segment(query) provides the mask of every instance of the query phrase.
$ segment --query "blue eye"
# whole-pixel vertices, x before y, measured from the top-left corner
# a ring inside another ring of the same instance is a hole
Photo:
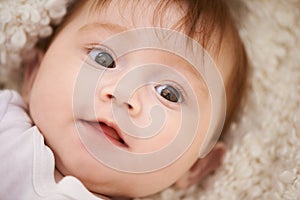
[[[115,68],[116,66],[114,59],[111,54],[103,50],[97,49],[93,49],[89,54],[90,56],[95,62],[103,67],[108,68]]]
[[[161,96],[167,100],[171,102],[176,102],[174,103],[180,102],[182,101],[182,97],[181,93],[177,89],[170,85],[160,85],[155,87],[156,90],[160,95]]]

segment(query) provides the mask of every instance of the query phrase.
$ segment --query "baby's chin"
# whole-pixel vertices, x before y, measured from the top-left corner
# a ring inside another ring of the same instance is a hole
[[[91,192],[96,196],[99,197],[106,199],[115,199],[119,200],[120,199],[124,200],[128,199],[145,197],[155,193],[157,192],[144,192],[139,189],[141,187],[138,187],[134,190],[127,190],[123,188],[114,187],[113,191],[111,188],[114,186],[110,186],[110,188],[104,189],[102,185],[101,187],[100,185],[101,189],[97,188],[91,188],[87,186],[86,186],[89,190]],[[126,184],[130,184],[129,182]]]
[[[131,178],[126,177],[125,181],[121,180],[118,184],[117,181],[112,181],[108,183],[100,183],[96,184],[88,183],[83,183],[87,189],[95,195],[101,197],[101,198],[114,199],[124,199],[140,198],[152,195],[159,192],[173,184],[163,185],[157,186],[157,184],[153,184],[153,183],[148,181],[144,182],[140,182],[133,177]],[[132,176],[137,176],[133,174],[132,174]],[[146,176],[145,179],[147,179]],[[122,182],[124,183],[119,183]]]

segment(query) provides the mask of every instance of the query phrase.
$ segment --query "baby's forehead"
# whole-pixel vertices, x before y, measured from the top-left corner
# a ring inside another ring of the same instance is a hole
[[[139,27],[153,27],[170,28],[174,28],[179,21],[184,17],[184,10],[182,6],[177,3],[173,1],[157,1],[149,0],[135,1],[131,0],[127,1],[119,0],[105,0],[103,1],[88,1],[86,8],[86,12],[88,12],[102,20],[111,20],[118,23],[126,26]]]
[[[222,18],[218,11],[222,12],[222,7],[214,9],[209,3],[199,3],[198,8],[191,7],[194,1],[184,0],[180,1],[170,0],[159,1],[149,0],[138,0],[140,1],[131,0],[127,1],[123,0],[104,0],[102,1],[87,1],[85,8],[85,12],[89,12],[91,16],[95,17],[95,21],[106,21],[123,25],[124,26],[133,28],[148,27],[155,27],[171,29],[181,32],[199,42],[203,48],[210,52],[211,56],[215,58],[220,55],[221,44],[228,35],[223,33],[226,32],[226,23],[228,16]],[[198,1],[202,2],[206,1]]]
[[[190,8],[186,7],[188,1],[159,1],[145,0],[137,1],[129,0],[131,1],[115,0],[105,0],[101,1],[88,1],[82,8],[84,13],[88,13],[89,19],[92,23],[102,24],[101,25],[111,30],[114,29],[119,32],[124,31],[127,29],[133,29],[145,27],[155,27],[171,29],[182,33],[197,41],[210,55],[218,64],[232,60],[232,53],[228,52],[232,44],[228,43],[226,48],[221,48],[222,44],[225,40],[227,36],[222,32],[220,19],[214,19],[215,15],[212,11],[203,14],[201,13],[198,17],[194,17],[191,22],[188,21]],[[203,11],[207,9],[204,4]],[[228,75],[230,70],[226,70]],[[217,59],[222,61],[218,63]],[[184,48],[188,48],[187,44]],[[226,59],[222,57],[226,55]],[[231,64],[226,65],[231,67]]]

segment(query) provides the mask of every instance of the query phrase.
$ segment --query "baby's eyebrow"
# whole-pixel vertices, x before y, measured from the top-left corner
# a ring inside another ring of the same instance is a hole
[[[118,33],[126,31],[129,29],[121,25],[112,23],[102,23],[96,22],[94,23],[87,24],[83,26],[79,29],[79,32],[83,33],[85,32],[89,32],[101,29],[105,29],[114,33]]]

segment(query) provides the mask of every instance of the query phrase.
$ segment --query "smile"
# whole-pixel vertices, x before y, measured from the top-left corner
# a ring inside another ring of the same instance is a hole
[[[124,147],[128,148],[129,147],[127,143],[124,140],[121,134],[121,132],[119,128],[113,124],[111,123],[106,123],[102,121],[83,121],[84,123],[85,124],[93,128],[91,129],[97,133],[95,134],[104,134],[109,141],[115,145],[121,147],[125,148]]]

